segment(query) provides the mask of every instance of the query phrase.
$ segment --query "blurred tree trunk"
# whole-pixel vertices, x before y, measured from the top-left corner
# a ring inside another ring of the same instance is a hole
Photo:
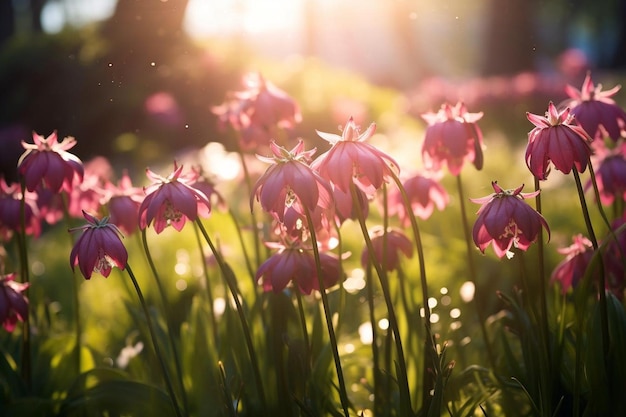
[[[181,37],[183,33],[183,20],[188,0],[118,0],[114,13],[105,26],[105,34],[115,38],[122,38],[127,42],[139,43],[150,40],[155,41]]]
[[[489,2],[485,36],[483,62],[481,70],[483,75],[505,75],[533,69],[536,42],[534,38],[534,31],[533,12],[536,8],[536,0],[490,0]]]
[[[0,1],[0,49],[8,39],[14,34],[15,30],[15,13],[12,1]]]

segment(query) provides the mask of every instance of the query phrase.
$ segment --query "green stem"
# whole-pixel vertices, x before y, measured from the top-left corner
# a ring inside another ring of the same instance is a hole
[[[173,356],[178,378],[178,382],[180,387],[183,404],[186,413],[188,409],[188,403],[183,380],[183,373],[176,344],[173,335],[169,302],[167,299],[165,290],[156,267],[147,243],[146,229],[142,229],[142,239],[143,249],[147,260],[156,282],[164,311],[165,321],[167,329],[167,333]]]
[[[305,208],[305,212],[313,249],[316,267],[316,273],[326,321],[332,351],[336,369],[338,381],[340,400],[344,413],[345,417],[349,417],[349,404],[341,362],[338,351],[338,347],[328,300],[324,283],[320,257],[314,225],[308,208]]]
[[[26,190],[25,181],[22,177],[21,184],[20,220],[21,233],[16,234],[20,255],[20,261],[21,279],[22,283],[29,284],[30,280],[27,245],[26,244],[26,205],[25,198]],[[32,362],[31,343],[30,320],[30,311],[24,319],[23,325],[22,342],[21,370],[23,379],[29,392],[32,390]],[[29,287],[25,291],[25,296],[29,297]]]
[[[374,389],[374,415],[382,415],[384,404],[381,403],[383,385],[381,383],[382,373],[380,370],[378,342],[377,325],[374,308],[374,296],[372,270],[371,265],[371,261],[368,261],[366,272],[366,278],[367,298],[369,310],[369,317],[371,325],[372,337],[372,353],[373,367]]]
[[[260,262],[261,257],[260,252],[261,243],[260,242],[258,226],[255,213],[252,209],[250,213],[251,219],[251,225],[253,233],[255,255],[256,263],[257,268]],[[241,162],[244,173],[244,176],[248,192],[247,195],[252,195],[252,191],[253,187],[251,177],[245,160],[245,156],[240,147],[240,148],[238,153],[240,157]]]
[[[168,392],[177,417],[182,417],[183,415],[176,400],[176,398],[165,360],[158,345],[155,330],[151,318],[148,307],[138,283],[130,265],[126,264],[126,269],[132,281],[145,316],[151,339],[155,353],[159,361]]]
[[[217,322],[215,315],[214,308],[214,300],[210,278],[204,251],[197,226],[194,227],[194,231],[199,249],[203,271],[203,274],[205,279],[206,293],[209,304],[211,326],[212,326],[213,339],[217,346],[219,341],[218,335]]]
[[[412,414],[410,395],[406,365],[401,336],[395,311],[390,293],[388,279],[386,273],[374,257],[375,251],[368,232],[367,227],[360,202],[355,185],[352,182],[350,186],[353,202],[356,207],[358,221],[362,232],[371,261],[378,275],[389,316],[389,321],[394,338],[398,359],[398,382],[400,398],[400,415],[407,416]],[[430,323],[430,316],[428,306],[428,300],[426,297],[424,308],[428,316],[427,322]]]
[[[310,353],[311,347],[308,332],[306,320],[304,311],[303,302],[301,294],[299,290],[295,289],[296,296],[297,300],[299,317],[306,351],[305,352],[306,356],[305,361],[307,367],[307,371],[309,371],[310,367],[311,354]]]
[[[494,373],[496,372],[496,361],[492,346],[489,340],[485,322],[486,320],[481,309],[482,299],[482,294],[477,281],[477,276],[474,261],[472,241],[466,209],[461,175],[459,174],[456,178],[457,187],[459,195],[460,207],[461,214],[466,246],[468,266],[469,270],[470,278],[475,285],[475,293],[473,305],[475,306],[477,316],[479,321],[481,332],[486,349],[487,357]]]
[[[222,273],[223,278],[227,285],[230,291],[235,304],[237,313],[241,323],[248,351],[253,369],[253,372],[258,393],[262,404],[263,409],[267,410],[262,378],[260,372],[259,364],[252,340],[250,329],[239,298],[238,292],[233,281],[234,277],[233,271],[226,263],[213,243],[200,219],[196,219],[196,223],[205,240],[210,248]]]
[[[599,276],[599,283],[597,284],[597,288],[600,306],[602,343],[605,362],[608,356],[609,342],[608,311],[605,288],[606,286],[603,264],[602,260],[599,264],[600,271]],[[594,250],[598,250],[598,241],[595,235],[589,213],[585,198],[584,193],[579,174],[576,169],[572,169],[580,201],[583,214],[591,242]]]

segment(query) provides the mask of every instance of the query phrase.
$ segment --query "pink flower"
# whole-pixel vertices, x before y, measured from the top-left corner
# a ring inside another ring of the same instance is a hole
[[[388,271],[396,270],[400,265],[400,259],[399,254],[401,253],[410,258],[413,253],[413,245],[411,241],[404,233],[399,230],[390,228],[387,232],[386,237],[387,241],[385,245],[385,235],[383,227],[375,227],[369,232],[374,252],[373,257],[380,265],[384,265]],[[370,253],[366,246],[362,252],[361,263],[364,269],[370,260]],[[384,249],[386,245],[386,252]]]
[[[24,321],[28,315],[28,311],[29,299],[22,293],[29,287],[29,283],[19,283],[14,281],[15,273],[0,276],[0,319],[6,332],[12,332],[16,325],[17,321]]]
[[[319,285],[314,255],[310,249],[303,248],[298,242],[285,245],[276,243],[266,243],[268,247],[278,249],[278,252],[273,255],[262,264],[257,271],[256,278],[263,287],[264,291],[273,291],[277,293],[282,291],[292,280],[302,294],[310,294],[314,289],[319,291]],[[321,266],[325,288],[331,287],[339,281],[341,270],[338,257],[329,253],[321,252],[320,256]]]
[[[387,181],[394,175],[399,175],[399,167],[395,160],[373,146],[364,142],[374,134],[376,126],[373,122],[362,135],[351,117],[342,131],[342,136],[318,131],[318,135],[327,141],[332,145],[331,149],[318,157],[311,166],[319,172],[322,177],[330,181],[345,193],[350,192],[350,184],[353,183],[367,195],[371,197],[382,185],[383,181]]]
[[[567,257],[556,266],[551,276],[551,282],[560,281],[562,293],[566,293],[571,288],[576,287],[581,278],[583,277],[593,255],[592,243],[586,238],[580,234],[573,236],[573,243],[568,247],[559,249],[558,252]]]
[[[258,180],[253,189],[250,201],[251,210],[255,197],[265,211],[275,216],[280,222],[284,222],[286,211],[291,208],[301,215],[306,215],[306,209],[311,213],[319,206],[325,210],[333,210],[332,191],[330,184],[306,164],[315,150],[304,151],[304,144],[301,140],[291,151],[279,146],[274,142],[270,142],[270,148],[273,154],[272,158],[258,156],[261,160],[272,164]]]
[[[439,210],[443,210],[450,200],[447,192],[435,178],[421,174],[416,174],[404,181],[403,186],[414,214],[424,220],[430,217],[435,207]],[[394,187],[389,194],[389,215],[399,214],[398,215],[404,225],[409,225],[410,221],[400,191]]]
[[[24,177],[27,189],[33,192],[42,182],[49,188],[55,192],[63,190],[70,193],[76,180],[81,181],[83,176],[83,165],[79,158],[68,152],[76,143],[75,139],[67,136],[61,143],[57,143],[57,135],[56,131],[46,138],[33,132],[33,144],[22,143],[25,151],[18,160],[18,173]]]
[[[246,90],[239,92],[232,93],[232,97],[220,106],[213,108],[213,113],[217,115],[221,128],[228,126],[239,133],[239,144],[245,151],[269,144],[271,138],[276,136],[278,128],[290,129],[302,120],[299,107],[295,101],[283,91],[263,78],[260,74],[252,73],[245,76]]]
[[[367,218],[369,213],[369,202],[366,194],[361,189],[357,188],[356,192],[358,200],[358,205],[354,202],[351,191],[343,191],[332,183],[333,193],[335,204],[337,223],[341,224],[348,219],[354,220],[358,219],[358,208],[360,207],[362,212],[361,214],[363,218]]]
[[[74,245],[70,255],[70,264],[73,270],[77,264],[81,272],[86,279],[90,279],[93,272],[99,273],[108,278],[113,266],[117,267],[123,271],[126,267],[128,256],[126,249],[121,240],[121,233],[115,224],[109,223],[109,218],[105,217],[100,220],[86,212],[82,212],[84,217],[88,223],[82,226],[68,230],[71,232],[79,231],[83,232]]]
[[[21,201],[22,197],[21,188],[18,184],[7,185],[3,178],[0,178],[0,233],[7,241],[14,232],[22,233],[21,210]],[[36,194],[26,191],[25,206],[25,234],[37,237],[41,234],[41,226],[39,218],[39,211],[36,204]]]
[[[143,190],[138,187],[134,187],[128,174],[124,172],[116,187],[111,181],[106,184],[104,193],[105,195],[103,203],[108,207],[110,222],[116,225],[125,235],[130,235],[137,231],[139,227],[138,217],[139,209],[144,197]]]
[[[459,102],[453,107],[445,103],[437,113],[427,112],[421,116],[428,124],[422,149],[422,155],[426,167],[431,170],[437,171],[441,169],[442,163],[446,162],[450,173],[454,176],[459,175],[465,161],[473,163],[477,170],[482,169],[483,164],[482,141],[482,133],[476,122],[482,117],[484,113],[469,113],[463,103]]]
[[[161,177],[147,168],[146,175],[154,182],[145,188],[146,196],[139,208],[139,224],[142,231],[154,221],[154,228],[157,234],[162,232],[166,226],[171,225],[178,231],[182,230],[187,220],[194,221],[198,218],[198,205],[203,205],[210,210],[211,206],[209,199],[204,193],[192,186],[198,178],[198,173],[195,171],[182,175],[183,166],[178,167],[175,161],[173,172],[167,177]]]
[[[544,117],[527,112],[527,119],[536,126],[528,135],[528,143],[525,158],[528,167],[535,177],[541,180],[547,179],[549,162],[552,161],[556,169],[567,175],[574,168],[581,173],[586,169],[591,153],[591,139],[584,129],[574,123],[574,117],[567,108],[560,113],[551,101]]]
[[[570,98],[564,101],[561,106],[570,108],[572,113],[576,118],[578,122],[591,138],[600,139],[607,135],[616,141],[619,137],[623,136],[626,125],[626,113],[623,109],[619,107],[611,97],[619,91],[622,86],[617,86],[607,91],[602,91],[602,84],[594,86],[590,72],[588,72],[583,83],[581,91],[569,85],[566,86],[566,92]]]
[[[485,197],[471,200],[473,202],[482,205],[478,211],[478,217],[473,228],[473,240],[483,254],[485,250],[491,243],[497,256],[501,258],[505,255],[510,258],[513,254],[510,248],[514,247],[526,251],[531,244],[537,240],[542,226],[547,230],[549,239],[550,232],[547,222],[541,215],[522,200],[538,195],[539,191],[531,193],[522,193],[523,185],[514,190],[503,190],[495,181],[491,183],[495,193]]]

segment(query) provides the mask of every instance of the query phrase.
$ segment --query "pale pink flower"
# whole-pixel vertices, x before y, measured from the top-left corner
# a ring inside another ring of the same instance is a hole
[[[374,261],[381,265],[386,267],[387,271],[397,270],[400,265],[400,253],[403,253],[406,257],[411,258],[413,254],[413,244],[409,238],[400,230],[390,227],[385,235],[383,227],[375,227],[369,233],[374,253],[370,255],[368,248],[364,248],[361,259],[361,264],[365,269],[372,256]]]
[[[459,102],[453,107],[447,103],[442,105],[440,110],[436,113],[430,112],[421,115],[428,124],[422,148],[422,155],[425,165],[429,170],[438,171],[445,161],[452,176],[459,175],[465,161],[470,162],[479,170],[483,168],[482,133],[476,122],[482,118],[483,113],[469,113],[463,103]]]
[[[410,204],[413,214],[424,220],[429,218],[432,214],[435,207],[440,211],[444,209],[449,201],[449,195],[435,177],[428,175],[418,173],[403,181],[403,186]],[[402,222],[405,226],[410,224],[410,219],[404,204],[401,192],[396,187],[389,191],[388,204],[389,215],[393,215],[397,214]]]
[[[131,179],[125,171],[116,185],[110,182],[105,185],[103,204],[107,206],[111,224],[115,224],[127,236],[132,234],[139,229],[138,215],[140,206],[144,198],[144,193],[142,188],[133,186]]]

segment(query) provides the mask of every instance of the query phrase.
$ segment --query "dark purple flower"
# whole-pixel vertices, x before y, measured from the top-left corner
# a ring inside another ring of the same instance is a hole
[[[292,281],[302,294],[310,294],[314,289],[320,291],[314,254],[310,249],[303,248],[299,242],[294,242],[286,245],[274,243],[267,243],[267,246],[278,249],[278,252],[273,255],[262,264],[257,271],[256,278],[266,291],[280,292]],[[320,259],[325,289],[335,285],[339,280],[341,272],[339,260],[334,254],[321,252]]]
[[[28,190],[34,192],[42,182],[54,192],[64,191],[70,192],[76,181],[82,181],[84,169],[80,159],[67,151],[77,143],[73,137],[67,137],[59,144],[57,140],[57,135],[56,131],[46,138],[33,132],[33,144],[21,142],[25,150],[18,162],[18,173],[23,176]]]
[[[310,167],[307,162],[316,149],[304,151],[304,142],[300,140],[296,146],[290,151],[277,145],[273,140],[269,145],[273,154],[272,158],[258,156],[262,161],[272,164],[258,180],[253,188],[250,203],[252,210],[255,197],[266,212],[273,214],[280,222],[284,222],[286,212],[291,208],[301,215],[306,215],[307,209],[311,214],[318,206],[324,210],[333,211],[332,189],[329,183]]]
[[[209,199],[203,192],[192,186],[198,178],[198,173],[194,171],[182,175],[183,166],[178,166],[175,161],[173,172],[167,177],[163,177],[147,169],[146,174],[154,182],[145,188],[146,196],[140,206],[139,211],[139,224],[142,231],[154,221],[154,227],[156,234],[161,233],[169,224],[178,231],[182,230],[187,220],[194,221],[198,218],[198,206],[203,205],[210,210],[211,206]]]
[[[483,254],[485,250],[491,243],[497,256],[501,258],[506,255],[510,258],[513,254],[510,249],[514,247],[526,251],[531,244],[537,240],[542,226],[547,230],[549,239],[550,232],[547,222],[541,215],[522,200],[538,195],[538,191],[531,193],[521,193],[524,184],[514,190],[503,190],[495,181],[491,183],[495,193],[488,196],[476,199],[471,199],[472,202],[482,205],[478,211],[478,217],[473,228],[473,240]]]
[[[594,86],[590,73],[588,72],[583,83],[581,91],[569,85],[566,86],[566,92],[570,98],[561,104],[562,107],[569,107],[578,122],[591,138],[601,139],[607,135],[614,140],[616,140],[624,135],[624,130],[626,126],[626,112],[620,107],[615,102],[611,97],[619,91],[622,86],[618,86],[606,91],[602,91],[602,84]]]
[[[344,192],[350,192],[350,184],[353,183],[367,195],[371,197],[382,185],[386,181],[399,174],[399,167],[395,160],[377,148],[365,142],[374,134],[376,126],[373,122],[362,134],[351,117],[344,128],[341,136],[317,131],[318,135],[327,141],[332,145],[331,149],[314,160],[311,166],[319,172],[322,177],[330,181]]]
[[[536,126],[528,135],[528,143],[525,156],[527,166],[534,176],[540,180],[547,180],[549,162],[552,161],[556,169],[567,175],[574,168],[581,173],[585,171],[592,152],[590,147],[591,139],[582,127],[575,124],[573,116],[567,108],[560,113],[551,101],[544,117],[527,112],[527,119]]]
[[[121,233],[115,224],[109,223],[109,218],[105,217],[100,220],[90,214],[83,212],[84,217],[88,223],[82,226],[76,228],[70,229],[70,232],[82,231],[81,235],[75,243],[70,255],[70,264],[73,270],[77,264],[81,272],[86,279],[90,279],[94,271],[101,274],[105,277],[108,277],[113,267],[117,267],[122,270],[126,267],[128,256],[126,249],[121,240]]]

